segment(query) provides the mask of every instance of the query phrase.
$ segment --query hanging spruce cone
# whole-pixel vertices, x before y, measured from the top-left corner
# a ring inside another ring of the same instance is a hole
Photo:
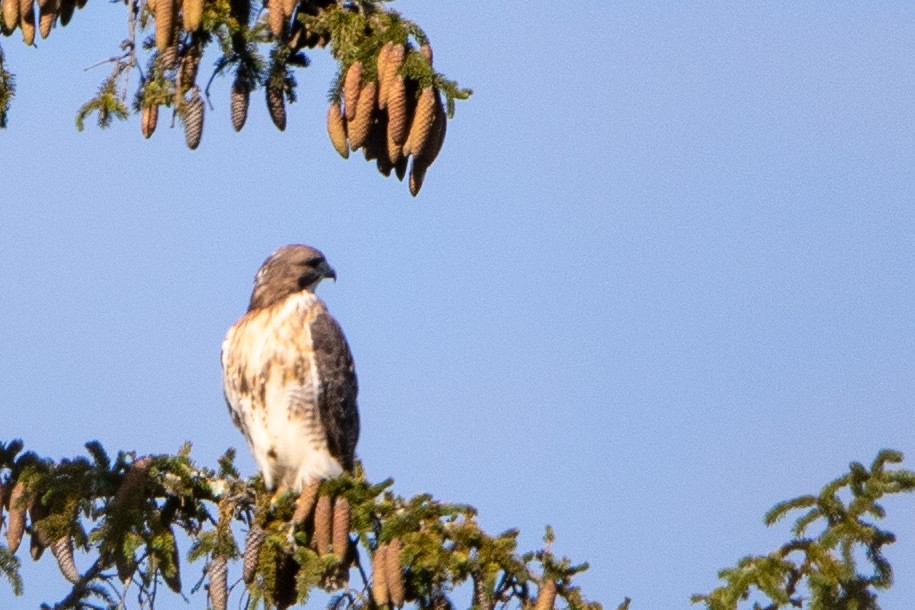
[[[331,497],[324,495],[318,498],[314,513],[314,522],[313,543],[319,555],[324,555],[328,553],[331,542],[332,532],[332,520]]]
[[[390,87],[398,74],[404,60],[405,54],[405,49],[402,44],[392,43],[384,61],[384,70],[383,74],[379,74],[379,80],[380,86],[378,102],[379,109],[386,109],[389,99]]]
[[[420,52],[430,65],[430,67],[433,63],[433,50],[430,43],[427,40],[420,45]]]
[[[115,509],[123,506],[127,503],[133,504],[142,494],[145,481],[152,465],[152,458],[148,456],[144,456],[133,461],[133,462],[126,472],[110,506],[109,510]]]
[[[28,509],[26,502],[26,487],[23,481],[17,481],[14,485],[10,493],[8,508],[9,513],[8,517],[6,537],[7,537],[7,547],[13,554],[17,551],[20,545],[25,529],[26,513]]]
[[[155,31],[156,45],[159,52],[163,53],[174,44],[174,31],[175,19],[177,10],[175,0],[157,0],[155,4]]]
[[[296,507],[294,512],[292,521],[295,526],[300,526],[306,521],[315,505],[320,485],[319,480],[311,483],[302,490],[299,497],[296,502]]]
[[[435,98],[432,86],[426,86],[419,97],[406,141],[401,152],[405,156],[421,156],[428,141],[435,116]]]
[[[478,608],[478,610],[493,610],[492,592],[488,591],[484,580],[482,574],[475,571],[472,575],[473,586],[472,605]]]
[[[24,43],[30,47],[34,42],[36,27],[36,15],[33,0],[20,0],[19,11],[20,22],[19,24],[22,34]]]
[[[184,117],[184,124],[186,143],[191,150],[195,150],[198,147],[201,140],[204,118],[204,103],[198,92],[196,86],[187,104]]]
[[[365,142],[372,124],[375,111],[375,105],[377,86],[375,82],[369,82],[364,84],[358,98],[356,114],[352,122],[348,124],[348,135],[351,149],[355,151],[362,147]]]
[[[39,31],[42,38],[46,39],[49,35],[57,20],[60,8],[60,0],[45,0],[39,3]]]
[[[388,41],[380,48],[376,61],[376,73],[379,86],[378,91],[379,107],[382,94],[386,95],[387,90],[385,80],[387,73],[387,67],[392,49],[394,45],[393,41]]]
[[[243,565],[242,578],[246,585],[254,581],[259,561],[260,551],[266,537],[266,533],[258,524],[253,524],[246,537],[245,548],[243,558]]]
[[[349,67],[344,78],[343,91],[343,97],[345,114],[347,121],[352,121],[356,114],[357,102],[362,85],[363,64],[359,61],[355,61]]]
[[[57,562],[60,570],[65,579],[74,584],[78,583],[80,579],[80,575],[75,565],[73,554],[73,546],[72,539],[68,536],[64,536],[54,541],[49,547]]]
[[[387,604],[389,599],[385,568],[386,564],[385,558],[387,549],[386,545],[378,545],[372,557],[372,597],[376,605],[381,606]]]
[[[200,63],[200,56],[194,53],[190,53],[181,58],[180,71],[181,69],[181,87],[186,90],[195,85]]]
[[[196,32],[200,27],[203,14],[204,0],[182,0],[182,11],[183,27],[186,32]]]
[[[394,163],[394,171],[396,176],[399,181],[402,181],[406,174],[408,165],[408,157],[401,155],[398,159],[396,163]]]
[[[248,112],[250,93],[250,88],[245,81],[236,76],[235,80],[232,87],[231,98],[231,118],[233,127],[236,132],[240,131],[243,127],[246,121]]]
[[[213,610],[226,610],[227,606],[228,593],[227,586],[227,561],[225,557],[221,556],[214,556],[211,561],[208,568],[209,590],[209,594]]]
[[[390,154],[391,160],[396,161],[400,154],[400,149],[405,141],[408,132],[407,113],[408,112],[405,86],[403,76],[395,75],[388,87],[387,105],[388,117],[388,139],[396,148],[396,154]],[[393,153],[390,146],[388,151]]]
[[[274,124],[280,131],[284,131],[286,127],[286,113],[283,87],[268,82],[266,89],[266,99],[269,113]]]
[[[147,139],[151,137],[157,127],[158,113],[158,104],[149,105],[144,107],[141,114],[141,134]]]
[[[553,610],[557,593],[556,582],[550,579],[542,582],[539,589],[537,598],[534,605],[534,610]]]
[[[76,8],[76,4],[75,0],[60,0],[60,23],[63,27],[67,26]]]
[[[333,511],[332,540],[333,552],[345,560],[348,557],[350,524],[351,511],[349,501],[344,497],[337,497],[334,502]]]
[[[285,32],[285,28],[289,15],[286,15],[283,8],[284,0],[270,0],[266,3],[268,15],[267,15],[269,27],[273,35],[276,40],[282,40]]]
[[[391,604],[397,607],[401,607],[404,602],[404,590],[403,573],[400,565],[399,558],[402,547],[400,539],[395,537],[390,542],[385,553],[385,581],[387,585]]]
[[[387,161],[387,133],[386,114],[382,112],[377,114],[377,118],[373,120],[367,136],[363,145],[363,150],[366,161],[376,160],[382,157]]]
[[[421,189],[423,184],[428,165],[423,158],[414,158],[410,168],[409,183],[409,189],[412,196],[417,196]]]
[[[329,137],[334,148],[344,159],[348,158],[349,154],[346,137],[346,129],[338,102],[331,102],[328,110],[327,119],[327,129]]]
[[[0,0],[0,9],[2,9],[3,24],[7,32],[13,32],[19,24],[20,18],[19,12],[20,10],[20,0]]]

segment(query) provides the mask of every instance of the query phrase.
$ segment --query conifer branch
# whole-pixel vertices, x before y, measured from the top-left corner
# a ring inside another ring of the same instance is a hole
[[[876,521],[885,517],[885,511],[878,502],[885,495],[915,492],[915,472],[902,469],[890,470],[886,466],[902,463],[903,455],[897,451],[881,450],[868,469],[857,461],[850,464],[848,473],[830,482],[816,495],[804,495],[775,505],[765,516],[764,523],[770,526],[791,512],[803,511],[792,528],[794,538],[769,554],[744,557],[735,567],[719,571],[719,577],[726,583],[706,595],[693,595],[692,602],[704,604],[708,610],[735,610],[740,607],[768,610],[791,607],[830,610],[879,610],[876,593],[892,586],[892,569],[883,552],[885,546],[895,541],[894,534],[878,527]],[[749,605],[754,591],[769,600],[765,607],[755,600]],[[859,552],[863,551],[868,567],[862,571]]]
[[[573,580],[588,567],[551,553],[552,530],[548,530],[544,549],[519,555],[516,530],[493,536],[482,531],[471,506],[438,502],[426,493],[407,499],[393,493],[391,479],[375,484],[367,482],[359,466],[355,475],[322,482],[318,492],[322,502],[346,507],[334,520],[335,529],[348,524],[347,532],[334,531],[332,548],[311,538],[308,521],[293,526],[296,498],[289,494],[277,498],[265,489],[260,476],[243,480],[235,468],[233,449],[220,458],[216,469],[200,467],[191,460],[189,444],[173,455],[140,456],[120,451],[113,460],[97,441],[86,444],[88,455],[55,462],[22,450],[22,442],[0,443],[0,485],[4,490],[24,481],[29,506],[41,506],[41,511],[31,510],[28,531],[32,539],[62,540],[94,558],[92,566],[75,576],[61,563],[61,571],[75,582],[68,596],[43,608],[128,608],[128,591],[133,588],[139,607],[153,606],[165,586],[183,596],[181,562],[204,562],[210,602],[224,609],[228,595],[239,596],[248,607],[280,608],[305,602],[316,589],[332,592],[332,607],[370,610],[409,603],[422,608],[452,608],[455,588],[482,575],[493,593],[485,598],[503,607],[551,609],[561,602],[571,610],[599,610],[601,605],[586,600]],[[372,597],[375,574],[370,575],[363,569],[372,553],[382,545],[389,554],[384,570],[390,596],[380,602]],[[8,548],[0,546],[0,570],[18,596],[22,591],[18,557]],[[241,558],[252,570],[241,587],[229,590],[227,573]],[[238,544],[253,527],[261,531],[256,549]],[[175,536],[180,531],[190,539],[190,549],[178,551]],[[351,568],[355,566],[361,578],[349,583]]]

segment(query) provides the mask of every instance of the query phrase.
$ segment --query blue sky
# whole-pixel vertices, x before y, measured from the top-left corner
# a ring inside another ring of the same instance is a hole
[[[199,462],[210,464],[229,446],[239,447],[242,470],[255,471],[222,401],[218,356],[223,333],[245,309],[254,272],[270,251],[287,242],[308,242],[324,251],[340,278],[318,290],[346,331],[358,365],[363,434],[358,451],[373,479],[394,476],[399,494],[423,492],[478,507],[482,524],[493,532],[520,526],[525,548],[536,548],[547,522],[557,531],[556,550],[593,566],[580,580],[586,596],[612,608],[627,594],[638,609],[687,608],[689,595],[715,587],[717,571],[750,552],[767,552],[788,537],[785,528],[764,529],[761,515],[777,501],[816,490],[856,460],[868,463],[882,446],[900,449],[915,461],[912,420],[915,352],[915,8],[904,2],[641,3],[424,2],[400,0],[393,6],[423,26],[434,44],[436,67],[476,92],[450,123],[445,147],[416,200],[395,179],[384,179],[358,155],[342,161],[324,132],[325,96],[335,66],[323,52],[298,77],[300,88],[285,134],[272,127],[259,91],[244,131],[230,129],[227,79],[217,79],[201,147],[187,151],[182,132],[163,121],[150,141],[142,140],[137,120],[76,133],[73,115],[103,79],[108,68],[82,69],[114,54],[126,31],[121,4],[94,2],[32,50],[13,38],[0,40],[19,83],[8,130],[0,133],[0,377],[4,386],[4,438],[22,436],[31,450],[57,458],[81,453],[84,441],[97,438],[112,451],[172,452],[189,439]],[[896,588],[881,597],[885,608],[902,608],[915,592],[915,499],[889,501],[887,526],[900,537],[887,553],[896,569]],[[30,607],[62,598],[66,589],[50,558],[26,567],[27,595],[18,601],[0,586],[0,605]],[[162,608],[188,607],[175,598]]]

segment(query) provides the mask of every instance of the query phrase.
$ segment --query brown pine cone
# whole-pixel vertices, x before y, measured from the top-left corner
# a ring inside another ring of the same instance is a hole
[[[34,42],[36,27],[36,15],[33,0],[20,0],[19,9],[19,24],[22,34],[24,43],[30,47]]]
[[[346,127],[340,109],[339,103],[332,101],[329,107],[327,117],[327,129],[329,137],[334,148],[344,159],[348,158],[349,154],[346,137]]]
[[[408,112],[406,91],[403,77],[399,75],[394,75],[388,87],[387,101],[388,123],[388,138],[398,146],[398,157],[399,155],[399,149],[405,141],[408,133],[409,125],[407,121],[407,116]],[[392,154],[392,161],[397,161]]]
[[[49,514],[49,509],[42,503],[33,497],[30,501],[28,511],[31,528],[30,545],[30,553],[33,560],[38,561],[50,542],[47,535],[37,524],[46,518]]]
[[[267,3],[267,17],[269,27],[275,39],[282,40],[285,32],[286,22],[289,16],[285,14],[283,7],[284,0],[269,0]]]
[[[1,7],[2,11],[3,23],[6,31],[12,33],[18,26],[20,19],[20,0],[0,0]]]
[[[57,562],[62,575],[70,582],[74,584],[78,583],[80,579],[80,575],[75,565],[73,554],[73,546],[72,539],[68,536],[63,536],[54,541],[49,547]]]
[[[208,568],[209,590],[209,595],[213,610],[226,610],[227,606],[228,593],[227,586],[227,561],[225,557],[221,556],[216,556],[212,558]]]
[[[131,465],[126,472],[118,489],[112,501],[111,508],[118,507],[129,501],[132,503],[142,493],[144,484],[152,464],[152,458],[149,456],[144,456],[133,461]]]
[[[25,529],[25,521],[26,513],[28,509],[26,497],[27,493],[25,484],[21,481],[17,481],[14,485],[11,491],[8,506],[8,516],[6,537],[8,549],[13,553],[17,551],[20,545]]]
[[[376,605],[382,606],[388,603],[388,586],[386,580],[386,545],[379,545],[374,552],[372,559],[372,597]]]
[[[395,537],[390,542],[385,553],[385,579],[388,589],[389,595],[392,605],[399,607],[403,605],[404,601],[404,590],[403,573],[400,565],[399,558],[402,545],[400,539]]]
[[[350,519],[351,515],[350,505],[348,501],[345,497],[337,497],[334,502],[333,513],[332,536],[332,547],[335,554],[346,560],[348,554],[349,546]]]
[[[405,55],[405,49],[403,45],[394,43],[391,47],[385,59],[384,68],[384,74],[379,76],[380,86],[378,104],[379,109],[385,109],[389,102],[391,91],[391,87],[403,63]]]
[[[396,176],[399,181],[403,181],[407,171],[408,164],[409,158],[401,154],[397,161],[394,164],[394,171]]]
[[[328,495],[319,496],[314,512],[314,528],[312,541],[319,555],[324,555],[328,553],[331,542],[332,534],[332,516],[331,499]]]
[[[424,159],[414,157],[410,170],[409,181],[409,189],[412,196],[416,197],[421,189],[428,166]]]
[[[245,548],[243,558],[243,566],[242,579],[247,584],[253,582],[256,574],[259,561],[260,551],[266,537],[266,533],[259,525],[253,524],[246,537]]]
[[[184,126],[186,142],[187,146],[193,151],[198,147],[201,140],[204,120],[204,103],[196,88],[192,92],[191,98],[187,103],[184,116]]]
[[[295,526],[299,526],[303,524],[311,514],[314,507],[320,485],[320,481],[314,481],[305,487],[300,493],[300,495],[296,502],[296,507],[294,512],[292,521]]]
[[[157,0],[155,7],[155,29],[156,45],[159,52],[163,53],[174,44],[174,27],[177,8],[176,10],[175,0]]]
[[[60,0],[47,0],[39,4],[39,31],[42,38],[46,39],[49,35],[57,20],[60,7]]]
[[[286,127],[286,113],[283,87],[268,83],[266,90],[266,99],[269,113],[274,124],[280,131],[284,131]]]
[[[231,118],[233,127],[237,132],[241,130],[246,122],[248,110],[250,94],[250,87],[245,81],[237,77],[233,84],[231,94]]]
[[[59,14],[60,24],[64,27],[66,27],[72,17],[76,7],[76,3],[75,0],[60,0],[60,16]]]
[[[539,589],[537,598],[534,604],[533,610],[553,610],[557,591],[556,583],[552,579],[542,582]]]
[[[182,0],[182,11],[183,27],[186,32],[196,32],[200,27],[202,19],[204,6],[204,0]]]
[[[158,104],[149,105],[144,107],[141,114],[141,132],[145,138],[149,138],[154,132],[157,126],[158,114]]]
[[[424,148],[428,142],[435,116],[435,98],[432,85],[424,88],[419,97],[409,131],[402,152],[404,156],[422,156]]]
[[[343,86],[343,97],[346,120],[351,122],[356,115],[357,103],[362,84],[363,65],[359,60],[351,64],[346,73]]]
[[[376,82],[369,82],[364,84],[358,98],[356,114],[352,122],[348,123],[348,135],[351,149],[355,151],[364,145],[373,121],[373,116],[375,113],[375,103],[377,87]]]

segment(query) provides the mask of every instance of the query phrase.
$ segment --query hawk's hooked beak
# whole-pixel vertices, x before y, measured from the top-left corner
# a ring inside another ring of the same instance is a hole
[[[324,261],[319,268],[322,278],[329,278],[334,280],[335,283],[337,277],[335,270],[331,267]]]

